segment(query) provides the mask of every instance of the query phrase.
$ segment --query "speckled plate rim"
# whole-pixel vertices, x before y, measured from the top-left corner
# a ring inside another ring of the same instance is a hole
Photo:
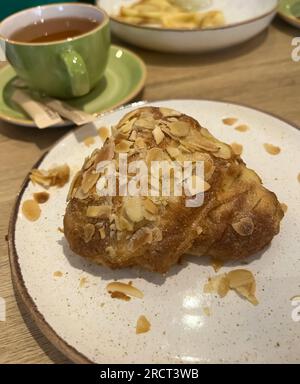
[[[9,221],[8,236],[8,247],[9,259],[11,270],[12,281],[26,308],[42,333],[56,348],[74,363],[83,364],[95,364],[89,359],[72,346],[71,346],[62,338],[54,330],[45,319],[43,315],[38,309],[27,289],[24,281],[19,262],[19,257],[15,243],[15,233],[17,218],[22,197],[29,183],[29,172],[20,188],[15,201]],[[219,103],[225,103],[250,109],[273,117],[295,129],[300,135],[300,126],[273,113],[267,112],[264,110],[241,103],[237,103],[225,100],[205,99],[190,99],[190,101],[207,101]],[[162,102],[167,100],[158,100],[154,101],[143,101],[132,103],[99,115],[99,117],[115,112],[129,109],[133,107],[139,107],[152,102]],[[44,153],[38,161],[34,164],[32,168],[37,168],[54,147],[55,147],[69,135],[73,134],[74,130],[65,134],[54,144],[50,150]]]
[[[147,68],[145,62],[135,53],[131,50],[118,45],[112,44],[110,48],[120,49],[124,51],[133,57],[139,65],[141,69],[142,73],[141,79],[131,93],[130,93],[125,97],[117,103],[111,105],[109,108],[102,111],[94,114],[95,117],[99,117],[104,113],[109,112],[114,109],[116,109],[123,105],[126,105],[131,100],[138,95],[143,89],[145,85],[147,76]],[[19,126],[34,128],[38,128],[31,119],[15,118],[7,115],[0,112],[0,120]],[[65,123],[54,126],[49,128],[60,128],[65,127],[74,126],[74,124],[70,122],[66,121]],[[9,62],[5,66],[0,69],[0,75],[1,77],[1,72],[7,70],[10,66]]]

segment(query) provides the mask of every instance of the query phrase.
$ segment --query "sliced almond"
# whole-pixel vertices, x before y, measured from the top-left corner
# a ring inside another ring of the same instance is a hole
[[[144,206],[147,211],[154,215],[157,215],[159,212],[159,208],[151,201],[153,200],[147,199],[143,201]]]
[[[134,226],[133,223],[128,220],[122,215],[120,217],[116,219],[116,222],[117,230],[122,232],[123,231],[127,231],[132,232],[134,230]]]
[[[229,287],[232,289],[238,288],[238,287],[250,284],[252,284],[254,280],[253,274],[249,270],[239,269],[237,270],[230,271],[227,275],[229,280]]]
[[[84,193],[81,187],[77,189],[74,195],[74,198],[81,200],[84,200],[88,198],[89,194],[88,192]]]
[[[23,202],[22,207],[22,212],[23,214],[28,220],[33,222],[38,220],[39,219],[41,214],[41,210],[38,204],[35,200],[27,200]]]
[[[206,151],[215,153],[214,152],[219,152],[219,146],[203,137],[201,139],[193,137],[190,141],[181,141],[181,144],[192,150],[192,152],[198,151],[202,152],[203,150]]]
[[[100,149],[102,150],[97,150],[96,154],[94,156],[93,162],[94,162],[96,166],[98,164],[105,161],[112,161],[114,157],[115,144],[111,139]]]
[[[122,140],[121,142],[116,145],[115,150],[116,153],[128,153],[133,145],[133,143],[129,141],[125,140]]]
[[[179,138],[186,137],[189,133],[191,128],[189,123],[188,123],[184,121],[175,121],[177,122],[172,122],[169,126],[170,132],[175,136]]]
[[[109,217],[111,213],[111,206],[106,205],[102,205],[100,206],[88,206],[86,214],[86,216],[92,218]]]
[[[110,130],[106,127],[101,127],[98,129],[98,133],[102,141],[105,142],[110,136]]]
[[[137,118],[134,118],[130,120],[125,121],[127,122],[119,128],[119,131],[125,134],[130,134],[133,128],[134,123],[136,122]]]
[[[281,150],[281,148],[273,145],[271,144],[266,144],[268,143],[264,144],[264,147],[267,152],[271,155],[276,155],[280,154]]]
[[[216,293],[222,298],[226,296],[229,291],[229,282],[226,274],[225,274],[210,278],[209,277],[208,283],[205,284],[204,289],[204,293]]]
[[[181,144],[178,146],[178,150],[180,150],[180,152],[188,154],[192,153],[191,152],[187,147]]]
[[[142,199],[139,197],[129,197],[125,199],[124,200],[124,208],[127,216],[133,223],[137,223],[143,220],[144,219],[143,210]]]
[[[138,137],[135,141],[135,148],[139,149],[143,149],[147,147],[147,146],[143,138],[142,137]]]
[[[224,118],[223,121],[224,124],[230,126],[231,126],[235,125],[238,121],[238,119],[236,118]]]
[[[50,198],[50,194],[49,193],[44,191],[45,192],[38,192],[33,194],[34,199],[38,204],[42,204],[46,203],[49,199]]]
[[[179,112],[168,108],[159,108],[160,111],[163,117],[182,116],[181,115],[183,114]]]
[[[137,132],[136,131],[132,131],[132,132],[129,138],[130,141],[134,141],[135,142],[137,138]]]
[[[242,155],[243,151],[243,146],[240,144],[236,143],[232,143],[231,145],[231,149],[232,148],[234,153],[239,156]]]
[[[136,334],[141,334],[146,333],[150,331],[151,325],[150,323],[145,316],[144,317],[143,315],[138,318],[136,326]]]
[[[207,128],[201,127],[201,130],[200,131],[202,136],[211,141],[211,140],[215,140],[214,136],[211,134]]]
[[[176,159],[182,155],[182,153],[178,150],[180,149],[173,147],[169,146],[166,148],[166,152],[167,151],[171,158]]]
[[[156,126],[154,130],[152,132],[154,138],[157,145],[161,144],[165,137],[164,133],[163,132],[159,126]]]
[[[249,217],[243,217],[245,218],[241,218],[233,223],[232,224],[233,229],[241,236],[245,236],[244,237],[253,235],[254,229],[254,225],[253,220]]]
[[[144,298],[144,294],[137,288],[130,284],[127,284],[119,282],[111,282],[113,283],[109,283],[106,288],[107,292],[111,294],[115,292],[120,292],[128,296],[137,298],[142,299]]]
[[[254,305],[258,305],[258,301],[255,296],[256,288],[256,284],[255,279],[251,271],[240,269],[229,272],[227,275],[229,281],[229,285],[230,289],[234,289],[235,290],[249,301]]]
[[[218,152],[214,153],[214,156],[227,160],[231,159],[232,155],[232,151],[231,147],[225,144],[221,143],[220,142]]]
[[[147,152],[146,158],[146,162],[149,166],[153,161],[161,161],[166,160],[166,156],[161,148],[152,148]]]
[[[135,128],[141,129],[142,130],[144,129],[149,130],[153,130],[155,127],[155,121],[152,116],[151,114],[149,117],[142,118],[138,119],[135,123]]]
[[[81,187],[84,194],[88,193],[96,184],[100,176],[100,174],[98,173],[92,173],[88,172],[90,173],[85,173],[82,180],[82,184]]]
[[[144,212],[144,216],[145,220],[152,222],[155,222],[157,219],[157,217],[149,212],[145,210]]]
[[[78,171],[75,175],[71,183],[67,197],[67,201],[74,197],[74,193],[79,185],[82,173],[80,172],[82,171]]]
[[[88,243],[93,237],[95,233],[95,226],[92,224],[86,224],[83,229],[84,231],[84,239],[85,243]]]

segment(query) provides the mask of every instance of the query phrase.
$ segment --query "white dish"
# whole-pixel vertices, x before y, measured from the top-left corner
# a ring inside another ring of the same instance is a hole
[[[267,28],[276,14],[278,4],[278,0],[252,0],[248,1],[242,0],[214,0],[213,3],[207,10],[212,9],[223,10],[228,25],[220,28],[213,28],[205,30],[183,30],[156,28],[141,26],[136,26],[121,22],[114,17],[118,14],[121,6],[136,2],[132,0],[97,0],[97,4],[107,12],[111,18],[111,24],[113,33],[125,41],[140,47],[158,51],[178,53],[197,53],[227,48],[244,42],[252,38]]]
[[[229,143],[236,142],[244,145],[243,159],[261,175],[265,185],[276,193],[281,201],[288,205],[288,212],[282,223],[281,231],[261,257],[257,254],[246,268],[255,274],[257,282],[257,295],[260,303],[256,308],[232,292],[224,299],[204,294],[203,287],[209,276],[215,274],[205,258],[189,257],[183,266],[174,267],[165,277],[136,269],[112,271],[99,266],[93,265],[71,252],[62,234],[56,229],[62,225],[68,187],[50,190],[50,200],[42,206],[42,218],[33,223],[24,219],[19,205],[39,189],[26,181],[19,195],[10,224],[9,238],[10,254],[13,278],[30,312],[41,329],[52,342],[70,358],[76,362],[119,363],[154,363],[257,362],[261,363],[280,362],[300,363],[299,323],[293,321],[291,298],[300,294],[299,278],[300,230],[299,212],[300,200],[300,184],[297,179],[300,161],[300,132],[291,125],[277,118],[250,108],[223,102],[192,100],[158,101],[150,105],[170,107],[193,116],[219,138]],[[101,144],[98,136],[94,145],[88,149],[81,141],[96,132],[94,125],[69,132],[40,162],[38,166],[44,169],[56,164],[68,163],[74,172],[81,167],[84,157]],[[130,281],[145,293],[144,299],[127,302],[112,299],[106,292],[106,285],[114,279],[126,282]],[[127,112],[138,106],[134,105],[105,115],[97,120],[96,126],[114,125]],[[141,335],[135,335],[136,319],[143,314],[151,321],[151,332]],[[228,117],[237,117],[240,124],[248,124],[251,129],[245,133],[241,133],[223,124],[222,119]],[[280,155],[272,156],[264,150],[263,143],[278,145],[282,150]],[[212,317],[206,317],[202,309],[207,306],[211,307]],[[56,270],[64,273],[59,279],[52,276]],[[87,280],[85,287],[80,288],[79,283],[84,276]],[[223,268],[220,273],[239,266],[235,264]]]

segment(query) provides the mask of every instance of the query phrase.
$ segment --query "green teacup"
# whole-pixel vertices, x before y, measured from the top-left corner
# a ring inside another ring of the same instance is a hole
[[[5,19],[0,25],[0,38],[5,41],[5,52],[7,59],[14,68],[19,76],[32,88],[53,97],[62,98],[70,98],[83,96],[91,91],[103,76],[108,61],[110,44],[109,18],[103,10],[91,5],[71,3],[63,3],[32,8],[19,12]],[[62,40],[46,42],[28,42],[11,40],[13,35],[24,28],[45,21],[58,18],[71,19],[78,18],[92,20],[96,24],[90,31]]]

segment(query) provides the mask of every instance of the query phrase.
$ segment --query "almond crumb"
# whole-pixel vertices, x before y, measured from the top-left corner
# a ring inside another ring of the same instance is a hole
[[[133,297],[141,299],[144,297],[144,294],[138,289],[132,285],[119,282],[112,282],[107,285],[106,289],[109,294],[113,294],[114,292],[118,292],[130,297]]]
[[[95,138],[91,136],[87,137],[86,137],[83,142],[85,146],[89,147],[95,143]]]
[[[88,280],[86,277],[82,277],[80,280],[79,285],[80,288],[82,288],[87,284]]]
[[[41,214],[41,210],[38,204],[35,200],[26,200],[25,202],[24,200],[22,207],[22,211],[24,215],[28,220],[33,222],[38,220],[39,219]]]
[[[54,278],[55,277],[58,277],[59,278],[63,276],[63,273],[61,271],[57,271],[53,273]]]
[[[64,234],[64,229],[60,227],[58,227],[58,231],[63,234]]]
[[[151,325],[150,323],[144,315],[143,315],[138,318],[136,326],[136,334],[148,333],[146,332],[150,331]]]
[[[281,150],[281,148],[273,145],[271,144],[265,143],[264,146],[265,150],[271,155],[276,155],[280,154]]]
[[[235,125],[238,121],[238,119],[236,118],[224,118],[223,121],[224,124],[230,126],[231,126]]]
[[[240,144],[236,143],[232,143],[231,146],[235,154],[239,156],[242,155],[243,151],[243,146]]]
[[[37,192],[39,193],[34,193],[33,195],[34,199],[37,203],[42,204],[46,203],[49,199],[50,196],[48,192]]]
[[[297,177],[298,182],[300,183],[300,172]]]
[[[204,314],[208,317],[212,316],[211,315],[211,309],[208,307],[203,307],[202,309]]]
[[[240,125],[236,127],[235,126],[235,130],[239,132],[243,132],[242,133],[246,132],[250,130],[250,127],[247,125]]]

